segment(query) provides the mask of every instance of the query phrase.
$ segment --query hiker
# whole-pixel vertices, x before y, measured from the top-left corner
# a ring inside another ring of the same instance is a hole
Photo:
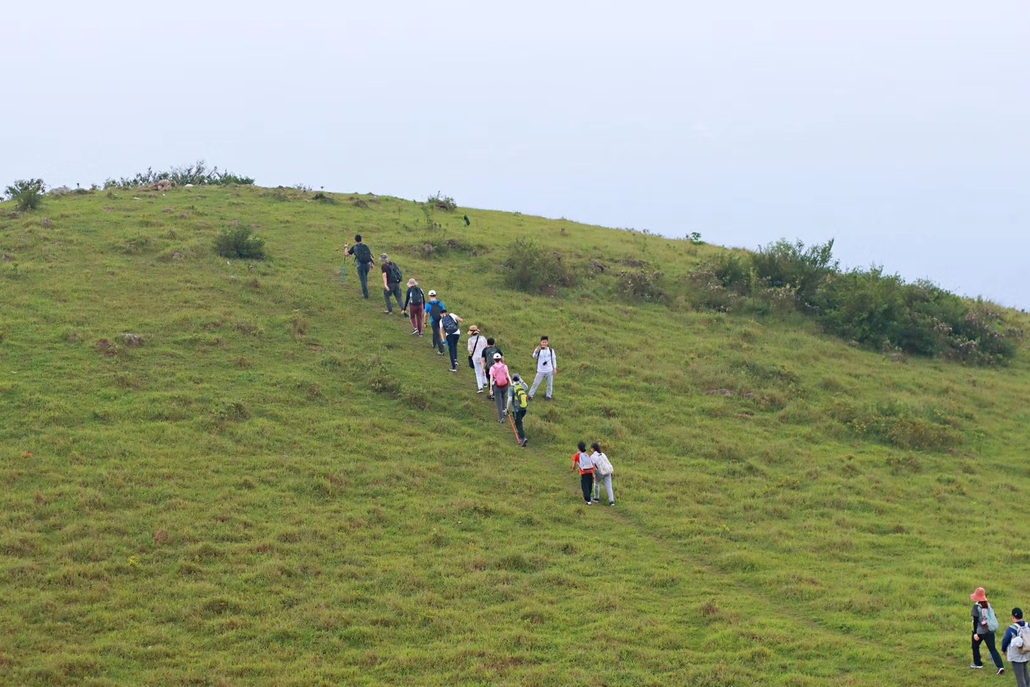
[[[481,336],[477,325],[471,325],[468,329],[468,340],[467,347],[469,355],[469,363],[475,372],[477,385],[477,393],[482,394],[488,383],[483,356],[483,354],[488,344],[486,339]]]
[[[498,422],[503,423],[506,412],[505,406],[507,399],[508,388],[510,384],[510,379],[507,365],[503,362],[503,358],[500,352],[495,352],[492,356],[493,363],[490,369],[489,374],[491,382],[491,389],[492,395],[495,400],[498,413]]]
[[[995,635],[998,625],[994,611],[988,601],[983,587],[978,587],[970,597],[974,604],[971,610],[971,615],[973,623],[972,640],[972,649],[973,663],[969,668],[978,669],[983,668],[980,650],[980,643],[986,643],[992,659],[1000,674],[1004,673],[1003,663],[995,645]]]
[[[610,506],[615,506],[612,484],[612,480],[613,468],[607,456],[603,453],[599,444],[596,442],[590,446],[593,452],[590,457],[591,462],[594,467],[594,494],[593,498],[594,502],[599,502],[600,492],[600,487],[603,483],[607,492]]]
[[[362,241],[362,236],[359,234],[354,236],[355,245],[349,248],[347,243],[344,244],[345,254],[354,256],[357,266],[357,270],[364,298],[368,300],[369,296],[367,280],[370,269],[374,266],[374,260],[370,249]]]
[[[546,378],[547,382],[545,400],[552,400],[553,388],[553,381],[557,370],[556,365],[556,355],[549,345],[549,338],[543,335],[540,340],[540,345],[536,347],[533,353],[533,358],[537,360],[537,372],[532,386],[529,392],[529,399],[534,398],[536,392],[542,381]]]
[[[509,408],[513,410],[514,421],[520,446],[524,447],[528,444],[528,439],[524,431],[523,420],[528,410],[529,400],[527,386],[519,374],[513,374],[511,377]]]
[[[445,312],[440,321],[440,336],[446,340],[447,345],[450,358],[450,370],[453,374],[457,372],[457,346],[460,336],[460,324],[463,320],[462,318],[453,313]]]
[[[493,357],[495,353],[501,354],[503,359],[503,352],[496,346],[494,338],[487,338],[487,347],[482,351],[481,359],[483,362],[484,374],[487,379],[487,383],[489,387],[489,399],[494,401],[492,386],[489,385],[489,371],[493,363]]]
[[[588,506],[592,504],[591,495],[594,479],[593,464],[591,460],[590,455],[586,453],[586,443],[581,441],[578,445],[578,452],[573,456],[574,470],[578,470],[581,480],[581,488],[585,502]]]
[[[1028,661],[1030,661],[1030,627],[1023,619],[1023,610],[1017,607],[1012,609],[1011,614],[1013,624],[1007,629],[1002,641],[1001,650],[1006,653],[1016,678],[1017,687],[1030,687],[1030,672],[1028,672]]]
[[[381,267],[384,287],[383,291],[386,307],[385,314],[392,314],[393,310],[392,308],[391,295],[395,298],[398,306],[403,312],[405,308],[402,302],[400,286],[403,276],[399,267],[389,259],[387,253],[381,254]]]
[[[446,307],[444,303],[437,299],[437,292],[431,289],[428,294],[430,299],[426,306],[423,325],[427,326],[430,322],[432,326],[433,340],[432,344],[438,351],[438,355],[444,355],[444,341],[440,335],[440,320],[446,311]]]
[[[419,286],[416,280],[412,278],[408,280],[407,284],[408,288],[406,293],[404,305],[402,309],[402,313],[406,311],[413,329],[411,334],[421,337],[423,333],[425,302],[425,295],[423,291]]]

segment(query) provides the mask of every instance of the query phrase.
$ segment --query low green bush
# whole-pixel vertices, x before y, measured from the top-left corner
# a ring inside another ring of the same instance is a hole
[[[230,258],[262,260],[266,257],[263,239],[253,236],[251,227],[240,226],[223,230],[215,240],[215,249],[220,256]]]
[[[530,238],[519,238],[509,246],[507,256],[502,264],[505,274],[505,281],[510,288],[529,293],[549,293],[553,295],[559,286],[570,287],[575,285],[576,277],[574,271],[565,264],[560,253],[540,247]]]
[[[5,189],[5,199],[14,201],[18,211],[29,211],[38,209],[42,204],[46,186],[42,179],[30,179],[16,181]]]

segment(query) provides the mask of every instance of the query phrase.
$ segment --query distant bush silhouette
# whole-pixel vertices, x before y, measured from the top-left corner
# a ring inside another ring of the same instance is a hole
[[[263,239],[251,236],[252,232],[250,227],[241,226],[223,230],[215,240],[215,249],[220,256],[228,258],[251,259],[261,260],[266,257]]]
[[[195,186],[210,185],[254,185],[254,178],[242,176],[226,171],[219,171],[217,166],[210,170],[206,169],[206,164],[202,159],[193,164],[181,167],[174,167],[167,171],[155,172],[150,168],[131,177],[123,177],[117,180],[110,178],[104,182],[104,189],[112,187],[129,188],[152,185],[161,180],[167,180],[177,186],[191,185]]]
[[[5,189],[6,200],[14,200],[18,211],[29,211],[37,209],[42,205],[43,199],[43,195],[46,189],[46,186],[42,179],[17,180]]]
[[[575,272],[565,264],[560,253],[542,248],[531,239],[519,238],[509,246],[507,256],[502,264],[505,271],[505,281],[509,287],[528,293],[552,293],[560,286],[569,287],[575,285]]]

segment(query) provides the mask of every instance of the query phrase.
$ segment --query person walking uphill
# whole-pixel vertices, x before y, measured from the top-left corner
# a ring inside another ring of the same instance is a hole
[[[441,335],[446,341],[450,358],[450,372],[457,373],[457,347],[460,336],[460,324],[463,320],[462,318],[453,313],[445,312],[440,322]]]
[[[1004,668],[1002,660],[995,646],[995,632],[998,628],[997,619],[988,601],[983,587],[978,587],[970,597],[974,604],[971,611],[971,615],[973,623],[972,640],[972,651],[973,663],[969,668],[978,669],[983,669],[980,648],[981,643],[986,644],[995,665],[998,669],[998,674],[1004,673]]]
[[[590,446],[593,452],[590,457],[592,463],[594,467],[594,501],[598,503],[600,495],[600,488],[602,484],[605,486],[608,496],[610,506],[615,506],[615,502],[612,485],[612,480],[613,468],[607,456],[603,453],[599,444],[595,442]]]
[[[421,337],[423,334],[425,301],[425,295],[415,279],[409,279],[407,283],[408,287],[402,312],[407,311],[409,315],[409,319],[413,328],[412,333]]]
[[[510,382],[508,367],[503,361],[501,353],[493,353],[493,363],[489,373],[492,387],[491,390],[496,403],[498,414],[498,422],[503,423],[506,412],[505,406],[507,401],[508,389]]]
[[[383,253],[380,258],[382,262],[381,266],[383,278],[383,291],[386,307],[385,314],[392,314],[393,311],[391,299],[391,295],[394,297],[399,308],[404,312],[405,308],[401,296],[400,283],[403,278],[400,268],[393,262],[389,259],[387,254]]]
[[[592,504],[591,494],[594,478],[593,464],[591,460],[590,455],[586,453],[586,443],[581,441],[578,445],[578,452],[573,456],[574,470],[578,470],[580,475],[582,493],[587,506]]]
[[[472,324],[468,329],[468,339],[467,346],[470,363],[475,372],[477,385],[478,393],[482,394],[488,383],[485,364],[484,365],[483,354],[487,346],[487,340],[481,336],[478,326]]]
[[[1030,687],[1030,672],[1028,672],[1028,661],[1030,661],[1030,627],[1023,619],[1023,610],[1017,607],[1012,609],[1011,613],[1013,624],[1007,629],[1002,641],[1001,650],[1006,653],[1016,679],[1017,687]]]
[[[486,378],[487,385],[489,392],[489,399],[493,401],[494,397],[492,387],[490,387],[489,370],[493,363],[495,353],[500,354],[503,358],[503,353],[500,348],[496,346],[494,338],[487,338],[487,347],[483,349],[481,356],[483,362],[484,374]]]
[[[553,393],[553,382],[557,369],[556,355],[549,345],[549,340],[547,336],[541,336],[540,345],[533,351],[533,358],[537,360],[537,372],[532,386],[529,392],[529,399],[534,398],[536,391],[545,378],[547,382],[545,400],[551,400]]]
[[[511,393],[511,399],[509,405],[513,412],[514,422],[520,446],[525,448],[528,443],[528,439],[525,433],[523,421],[528,409],[529,402],[527,386],[521,379],[520,374],[513,374],[511,378],[513,383],[510,385]]]
[[[357,270],[364,298],[369,299],[368,284],[368,276],[370,269],[374,266],[374,262],[371,250],[362,241],[362,236],[359,234],[354,236],[355,245],[349,248],[347,243],[344,244],[345,254],[354,256],[357,264]]]
[[[437,348],[439,355],[444,355],[444,341],[440,335],[440,322],[443,315],[446,311],[446,307],[444,303],[437,299],[437,294],[435,290],[430,290],[428,294],[430,299],[425,308],[425,316],[424,326],[431,326],[431,330],[433,334],[433,347]]]

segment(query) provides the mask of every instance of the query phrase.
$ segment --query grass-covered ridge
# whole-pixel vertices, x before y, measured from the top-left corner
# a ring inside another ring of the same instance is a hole
[[[97,192],[47,198],[40,211],[15,215],[0,207],[0,637],[0,685],[485,684],[534,685],[960,685],[1000,678],[969,673],[968,594],[982,583],[1000,611],[1030,604],[1030,556],[1015,505],[1028,501],[1026,400],[1030,371],[1025,349],[1000,370],[850,347],[799,314],[698,313],[691,306],[688,276],[721,248],[538,218],[461,208],[427,215],[422,205],[385,197],[333,195],[324,203],[301,191],[232,186]],[[499,340],[516,372],[532,373],[530,354],[540,334],[549,334],[560,360],[554,403],[533,403],[526,421],[531,448],[519,451],[464,367],[457,375],[376,298],[361,300],[352,264],[340,285],[341,244],[359,232],[463,317]],[[575,282],[538,297],[510,290],[502,267],[510,244],[521,236],[576,267]],[[615,465],[616,508],[581,506],[569,457],[580,438],[601,441]],[[225,260],[214,253],[215,236],[232,227],[249,227],[264,243],[267,261]],[[666,295],[656,304],[631,298],[625,280],[651,268],[661,269]]]

